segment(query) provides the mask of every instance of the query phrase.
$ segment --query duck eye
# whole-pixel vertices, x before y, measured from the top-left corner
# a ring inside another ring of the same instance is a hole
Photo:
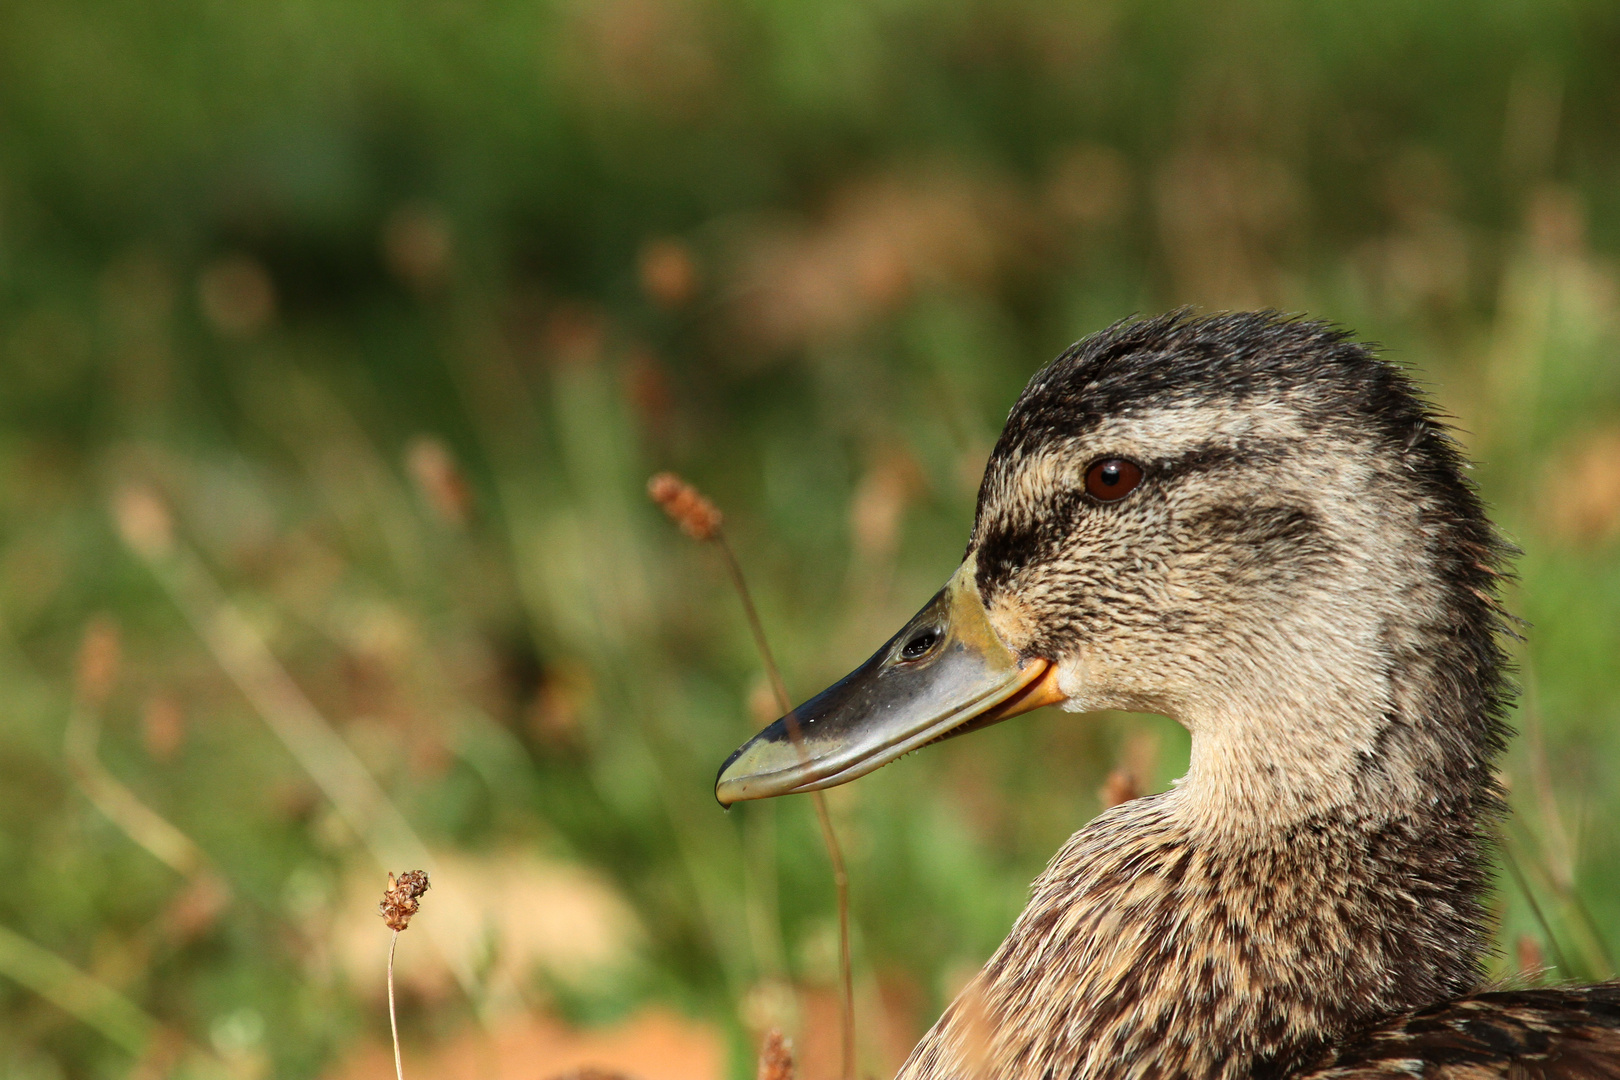
[[[1142,468],[1135,463],[1124,459],[1104,459],[1094,463],[1088,468],[1085,479],[1085,488],[1088,494],[1102,502],[1113,502],[1122,498],[1138,486],[1143,476]]]
[[[920,632],[910,639],[901,649],[901,658],[907,660],[915,660],[926,654],[940,638],[937,631],[930,628]]]

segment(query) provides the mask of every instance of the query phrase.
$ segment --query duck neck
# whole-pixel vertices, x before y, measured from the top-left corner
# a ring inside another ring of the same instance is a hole
[[[1489,832],[1498,804],[1489,762],[1500,739],[1493,714],[1496,672],[1444,667],[1470,650],[1452,639],[1354,682],[1374,690],[1359,695],[1331,686],[1312,701],[1250,701],[1223,717],[1198,717],[1189,776],[1174,790],[1108,810],[1074,835],[1036,882],[1030,903],[973,987],[918,1047],[902,1076],[922,1078],[958,1073],[987,1040],[1000,1078],[1155,1076],[1167,1078],[1230,1078],[1286,1074],[1333,1040],[1395,1013],[1457,996],[1477,984],[1488,931],[1481,897],[1488,884]]]
[[[1178,822],[1207,844],[1239,848],[1291,835],[1303,826],[1331,826],[1348,841],[1396,822],[1416,831],[1455,828],[1458,816],[1487,821],[1499,808],[1493,765],[1497,745],[1488,724],[1479,724],[1433,692],[1385,677],[1370,676],[1358,686],[1352,676],[1296,694],[1272,686],[1263,697],[1251,694],[1212,715],[1207,711],[1186,722],[1193,736],[1189,764],[1170,801]],[[1476,827],[1464,838],[1475,847],[1485,842]]]

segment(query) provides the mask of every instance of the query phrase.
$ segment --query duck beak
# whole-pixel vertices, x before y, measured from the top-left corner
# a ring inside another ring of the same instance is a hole
[[[834,787],[866,774],[926,744],[989,725],[1041,706],[1063,700],[1052,664],[1040,657],[1021,661],[1003,642],[989,622],[976,583],[971,556],[944,587],[907,625],[855,671],[759,732],[726,760],[717,776],[716,795],[721,804]]]

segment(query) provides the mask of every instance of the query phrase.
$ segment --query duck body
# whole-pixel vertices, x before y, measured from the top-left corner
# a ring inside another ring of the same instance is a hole
[[[988,965],[920,1043],[899,1073],[903,1080],[988,1077],[1376,1078],[1620,1077],[1620,986],[1476,994],[1483,921],[1451,895],[1435,872],[1433,838],[1386,827],[1347,837],[1338,825],[1310,823],[1271,842],[1234,849],[1225,838],[1205,838],[1175,822],[1172,792],[1115,806],[1070,839],[1034,885],[1031,901]]]
[[[1192,732],[1189,772],[1168,792],[1116,806],[1082,827],[1047,866],[1004,944],[913,1051],[901,1080],[1218,1080],[1246,1077],[1620,1077],[1620,986],[1480,994],[1492,836],[1504,809],[1493,765],[1507,738],[1502,616],[1495,594],[1504,554],[1451,438],[1400,372],[1326,325],[1262,313],[1127,321],[1083,341],[1035,376],[1017,402],[987,466],[966,558],[949,585],[862,668],[762,732],[723,765],[716,792],[727,802],[843,783],[917,747],[1049,703],[1077,712],[1119,709],[1167,714]]]
[[[1468,904],[1457,904],[1428,873],[1431,837],[1381,825],[1357,834],[1340,822],[1307,821],[1251,843],[1204,835],[1180,818],[1174,792],[1116,806],[1070,840],[1036,882],[1030,903],[962,1006],[953,1007],[919,1047],[900,1075],[919,1078],[961,1074],[957,1060],[978,1017],[957,1018],[958,1007],[997,1017],[989,1052],[1004,1077],[1132,1075],[1229,1078],[1292,1073],[1321,1048],[1322,1033],[1352,1031],[1374,1018],[1463,993],[1475,983],[1479,933]]]

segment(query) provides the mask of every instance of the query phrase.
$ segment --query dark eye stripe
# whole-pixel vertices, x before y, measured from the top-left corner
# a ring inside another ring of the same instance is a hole
[[[975,539],[969,550],[978,550],[978,586],[987,597],[997,590],[1019,569],[1052,557],[1061,549],[1074,526],[1076,515],[1095,511],[1098,503],[1111,500],[1085,492],[1084,484],[1054,493],[1035,505],[1011,494],[1016,468],[997,469],[997,462],[992,461],[976,516]],[[1145,479],[1157,484],[1172,484],[1213,470],[1245,467],[1280,460],[1288,452],[1281,442],[1250,437],[1237,445],[1214,442],[1193,446],[1173,456],[1151,458],[1139,463]],[[1094,459],[1093,464],[1127,460],[1122,458]]]

